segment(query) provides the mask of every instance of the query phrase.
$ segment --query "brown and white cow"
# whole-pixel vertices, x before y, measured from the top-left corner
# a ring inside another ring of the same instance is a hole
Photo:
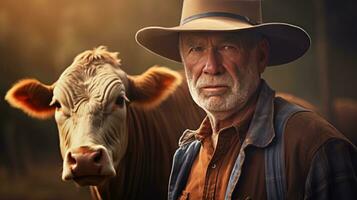
[[[99,47],[93,50],[86,51],[77,56],[72,64],[65,70],[54,84],[46,85],[34,79],[26,79],[18,82],[7,93],[6,100],[13,106],[22,110],[31,116],[37,118],[45,119],[54,115],[59,131],[60,149],[63,160],[63,166],[62,179],[66,181],[73,180],[79,185],[84,186],[90,185],[92,193],[97,199],[166,199],[167,184],[173,152],[177,147],[178,138],[186,128],[197,128],[205,113],[191,100],[186,84],[182,82],[182,74],[162,67],[152,67],[140,76],[128,76],[120,67],[120,61],[117,57],[117,53],[111,53],[104,47]]]

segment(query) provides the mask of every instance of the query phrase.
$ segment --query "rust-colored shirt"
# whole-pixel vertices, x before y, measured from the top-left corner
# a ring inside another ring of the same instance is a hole
[[[190,175],[181,199],[224,199],[225,193],[233,166],[241,148],[242,141],[244,141],[245,134],[249,126],[249,121],[242,124],[237,124],[228,128],[226,128],[219,132],[219,136],[215,150],[211,139],[212,131],[210,123],[208,118],[205,118],[198,131],[195,137],[202,142],[202,145],[199,153],[191,169]]]

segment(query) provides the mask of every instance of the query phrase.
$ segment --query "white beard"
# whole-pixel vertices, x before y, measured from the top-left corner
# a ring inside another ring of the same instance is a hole
[[[218,78],[213,76],[203,75],[198,79],[196,83],[191,78],[187,78],[188,82],[189,90],[194,101],[202,108],[206,111],[210,113],[225,112],[240,109],[245,105],[249,98],[258,86],[259,82],[259,77],[248,76],[253,74],[251,73],[247,74],[246,79],[235,83],[227,72]],[[208,83],[213,84],[217,83],[228,85],[229,87],[228,91],[221,95],[214,95],[210,96],[200,91],[201,87]],[[245,84],[240,84],[243,82]]]

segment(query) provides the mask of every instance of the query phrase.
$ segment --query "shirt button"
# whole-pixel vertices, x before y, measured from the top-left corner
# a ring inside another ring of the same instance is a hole
[[[214,169],[216,168],[216,164],[214,164],[210,167]]]

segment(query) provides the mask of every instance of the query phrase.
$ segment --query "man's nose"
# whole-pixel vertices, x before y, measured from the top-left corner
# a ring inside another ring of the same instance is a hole
[[[213,75],[217,75],[221,73],[222,73],[223,67],[221,66],[221,62],[215,49],[214,48],[210,48],[207,54],[207,60],[205,65],[203,69],[203,73]]]

